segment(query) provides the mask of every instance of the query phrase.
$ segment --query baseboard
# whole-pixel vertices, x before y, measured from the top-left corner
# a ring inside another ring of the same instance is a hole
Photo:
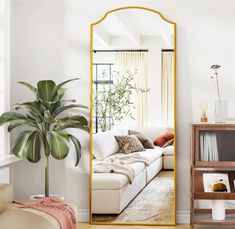
[[[77,212],[77,216],[78,222],[89,222],[90,218],[89,220],[90,216],[90,210],[88,209],[78,209]]]
[[[176,215],[177,214],[176,220],[177,218],[176,222],[177,220],[177,224],[189,224],[190,222],[190,211],[177,211]]]
[[[190,212],[188,211],[177,211],[177,224],[189,224],[190,222]],[[78,209],[77,215],[78,217],[78,222],[89,222],[89,220],[90,214],[89,209]]]

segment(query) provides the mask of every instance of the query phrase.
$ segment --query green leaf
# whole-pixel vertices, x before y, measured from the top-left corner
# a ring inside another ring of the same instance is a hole
[[[64,88],[58,88],[57,91],[58,89],[59,99],[62,99],[65,93],[66,89]]]
[[[45,80],[43,81],[39,81],[37,85],[37,95],[36,93],[37,100],[39,100],[42,104],[46,106],[46,108],[50,110],[51,106],[59,101],[59,96],[58,92],[57,87],[54,81],[49,80]]]
[[[66,84],[72,81],[78,80],[81,78],[72,78],[74,79],[70,79],[63,82],[57,85],[57,88],[60,89],[61,88]]]
[[[44,114],[44,118],[45,122],[50,123],[52,123],[56,121],[55,119],[51,114],[49,110],[45,110]]]
[[[78,165],[81,158],[81,145],[79,140],[74,136],[70,134],[69,135],[70,141],[71,139],[75,147],[76,153],[76,161],[75,166],[76,166]]]
[[[39,122],[43,121],[43,117],[42,116],[45,110],[45,107],[39,102],[25,102],[27,103],[18,104],[14,105],[14,108],[17,110],[22,109],[31,114],[37,122]]]
[[[51,155],[56,159],[61,160],[65,158],[68,155],[69,151],[69,137],[67,133],[60,131],[49,131],[47,136],[48,142],[50,146]]]
[[[76,102],[76,99],[71,99],[69,100],[62,100],[60,101],[64,103],[71,102],[73,103]]]
[[[80,122],[76,121],[72,121],[68,120],[68,121],[64,123],[65,124],[59,126],[55,126],[55,130],[61,130],[65,129],[70,128],[80,129],[85,131],[89,133],[90,131],[89,127],[88,127],[84,125]]]
[[[13,112],[7,112],[3,113],[0,117],[0,125],[4,125],[3,124],[8,122],[11,121],[16,120],[23,119],[27,118],[25,116],[19,113]]]
[[[88,108],[88,107],[83,105],[75,104],[70,104],[72,105],[62,106],[61,106],[54,110],[55,111],[51,114],[54,116],[56,116],[62,112],[68,109],[75,108],[89,109]]]
[[[44,153],[47,157],[48,156],[50,155],[50,146],[48,142],[46,134],[43,135],[43,139]]]
[[[57,121],[59,124],[60,125],[64,125],[66,122],[71,121],[77,121],[81,123],[83,125],[88,125],[88,123],[87,119],[83,116],[79,115],[74,115],[76,116],[70,116],[63,118],[57,120]]]
[[[36,94],[37,90],[35,87],[28,83],[24,82],[20,81],[22,82],[18,82],[18,83],[23,85],[29,89],[35,94]]]
[[[42,142],[41,137],[38,131],[33,131],[35,132],[32,132],[28,139],[26,144],[25,147],[25,153],[28,160],[33,163],[37,163],[41,158],[41,144]]]
[[[9,125],[8,128],[8,132],[10,132],[14,129],[19,126],[26,125],[32,126],[33,127],[37,127],[33,125],[28,121],[26,120],[18,120],[14,122],[14,124]]]
[[[13,147],[13,150],[12,151],[14,155],[20,158],[21,158],[25,157],[26,153],[25,149],[26,149],[25,147],[27,143],[28,139],[32,132],[30,131],[23,131],[23,132],[19,134],[15,141],[15,143]]]

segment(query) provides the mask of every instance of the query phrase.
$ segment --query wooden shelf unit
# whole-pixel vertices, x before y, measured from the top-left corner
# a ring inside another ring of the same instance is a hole
[[[193,229],[196,224],[205,225],[235,225],[235,209],[226,209],[226,216],[225,220],[221,221],[215,220],[212,219],[212,213],[211,209],[199,209],[195,208],[195,200],[216,200],[214,199],[223,200],[235,200],[235,190],[233,180],[235,180],[235,161],[218,161],[214,162],[206,161],[200,161],[200,132],[224,132],[229,131],[230,133],[234,132],[234,143],[235,141],[235,124],[213,124],[201,123],[199,124],[192,124],[192,150],[191,157],[191,210],[190,223]],[[227,193],[213,192],[214,193],[204,192],[203,179],[203,173],[224,173],[228,174],[231,192]]]

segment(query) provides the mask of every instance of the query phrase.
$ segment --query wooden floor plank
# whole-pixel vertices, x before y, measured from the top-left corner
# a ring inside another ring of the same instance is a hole
[[[77,229],[129,229],[127,228],[134,229],[149,229],[153,228],[160,229],[189,229],[191,228],[190,225],[185,225],[169,226],[148,226],[127,226],[109,225],[92,225],[85,223],[80,223],[77,225]],[[197,225],[193,228],[198,229],[222,229],[221,226],[211,225]],[[223,229],[234,229],[234,226],[229,226],[227,227],[223,226]]]

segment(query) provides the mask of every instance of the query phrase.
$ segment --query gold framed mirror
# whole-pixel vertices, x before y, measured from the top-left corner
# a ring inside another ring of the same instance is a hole
[[[90,88],[91,124],[90,149],[90,223],[96,224],[147,225],[176,225],[176,219],[176,23],[167,19],[158,11],[144,7],[134,6],[128,6],[108,11],[101,19],[90,25],[90,57],[91,65]]]

